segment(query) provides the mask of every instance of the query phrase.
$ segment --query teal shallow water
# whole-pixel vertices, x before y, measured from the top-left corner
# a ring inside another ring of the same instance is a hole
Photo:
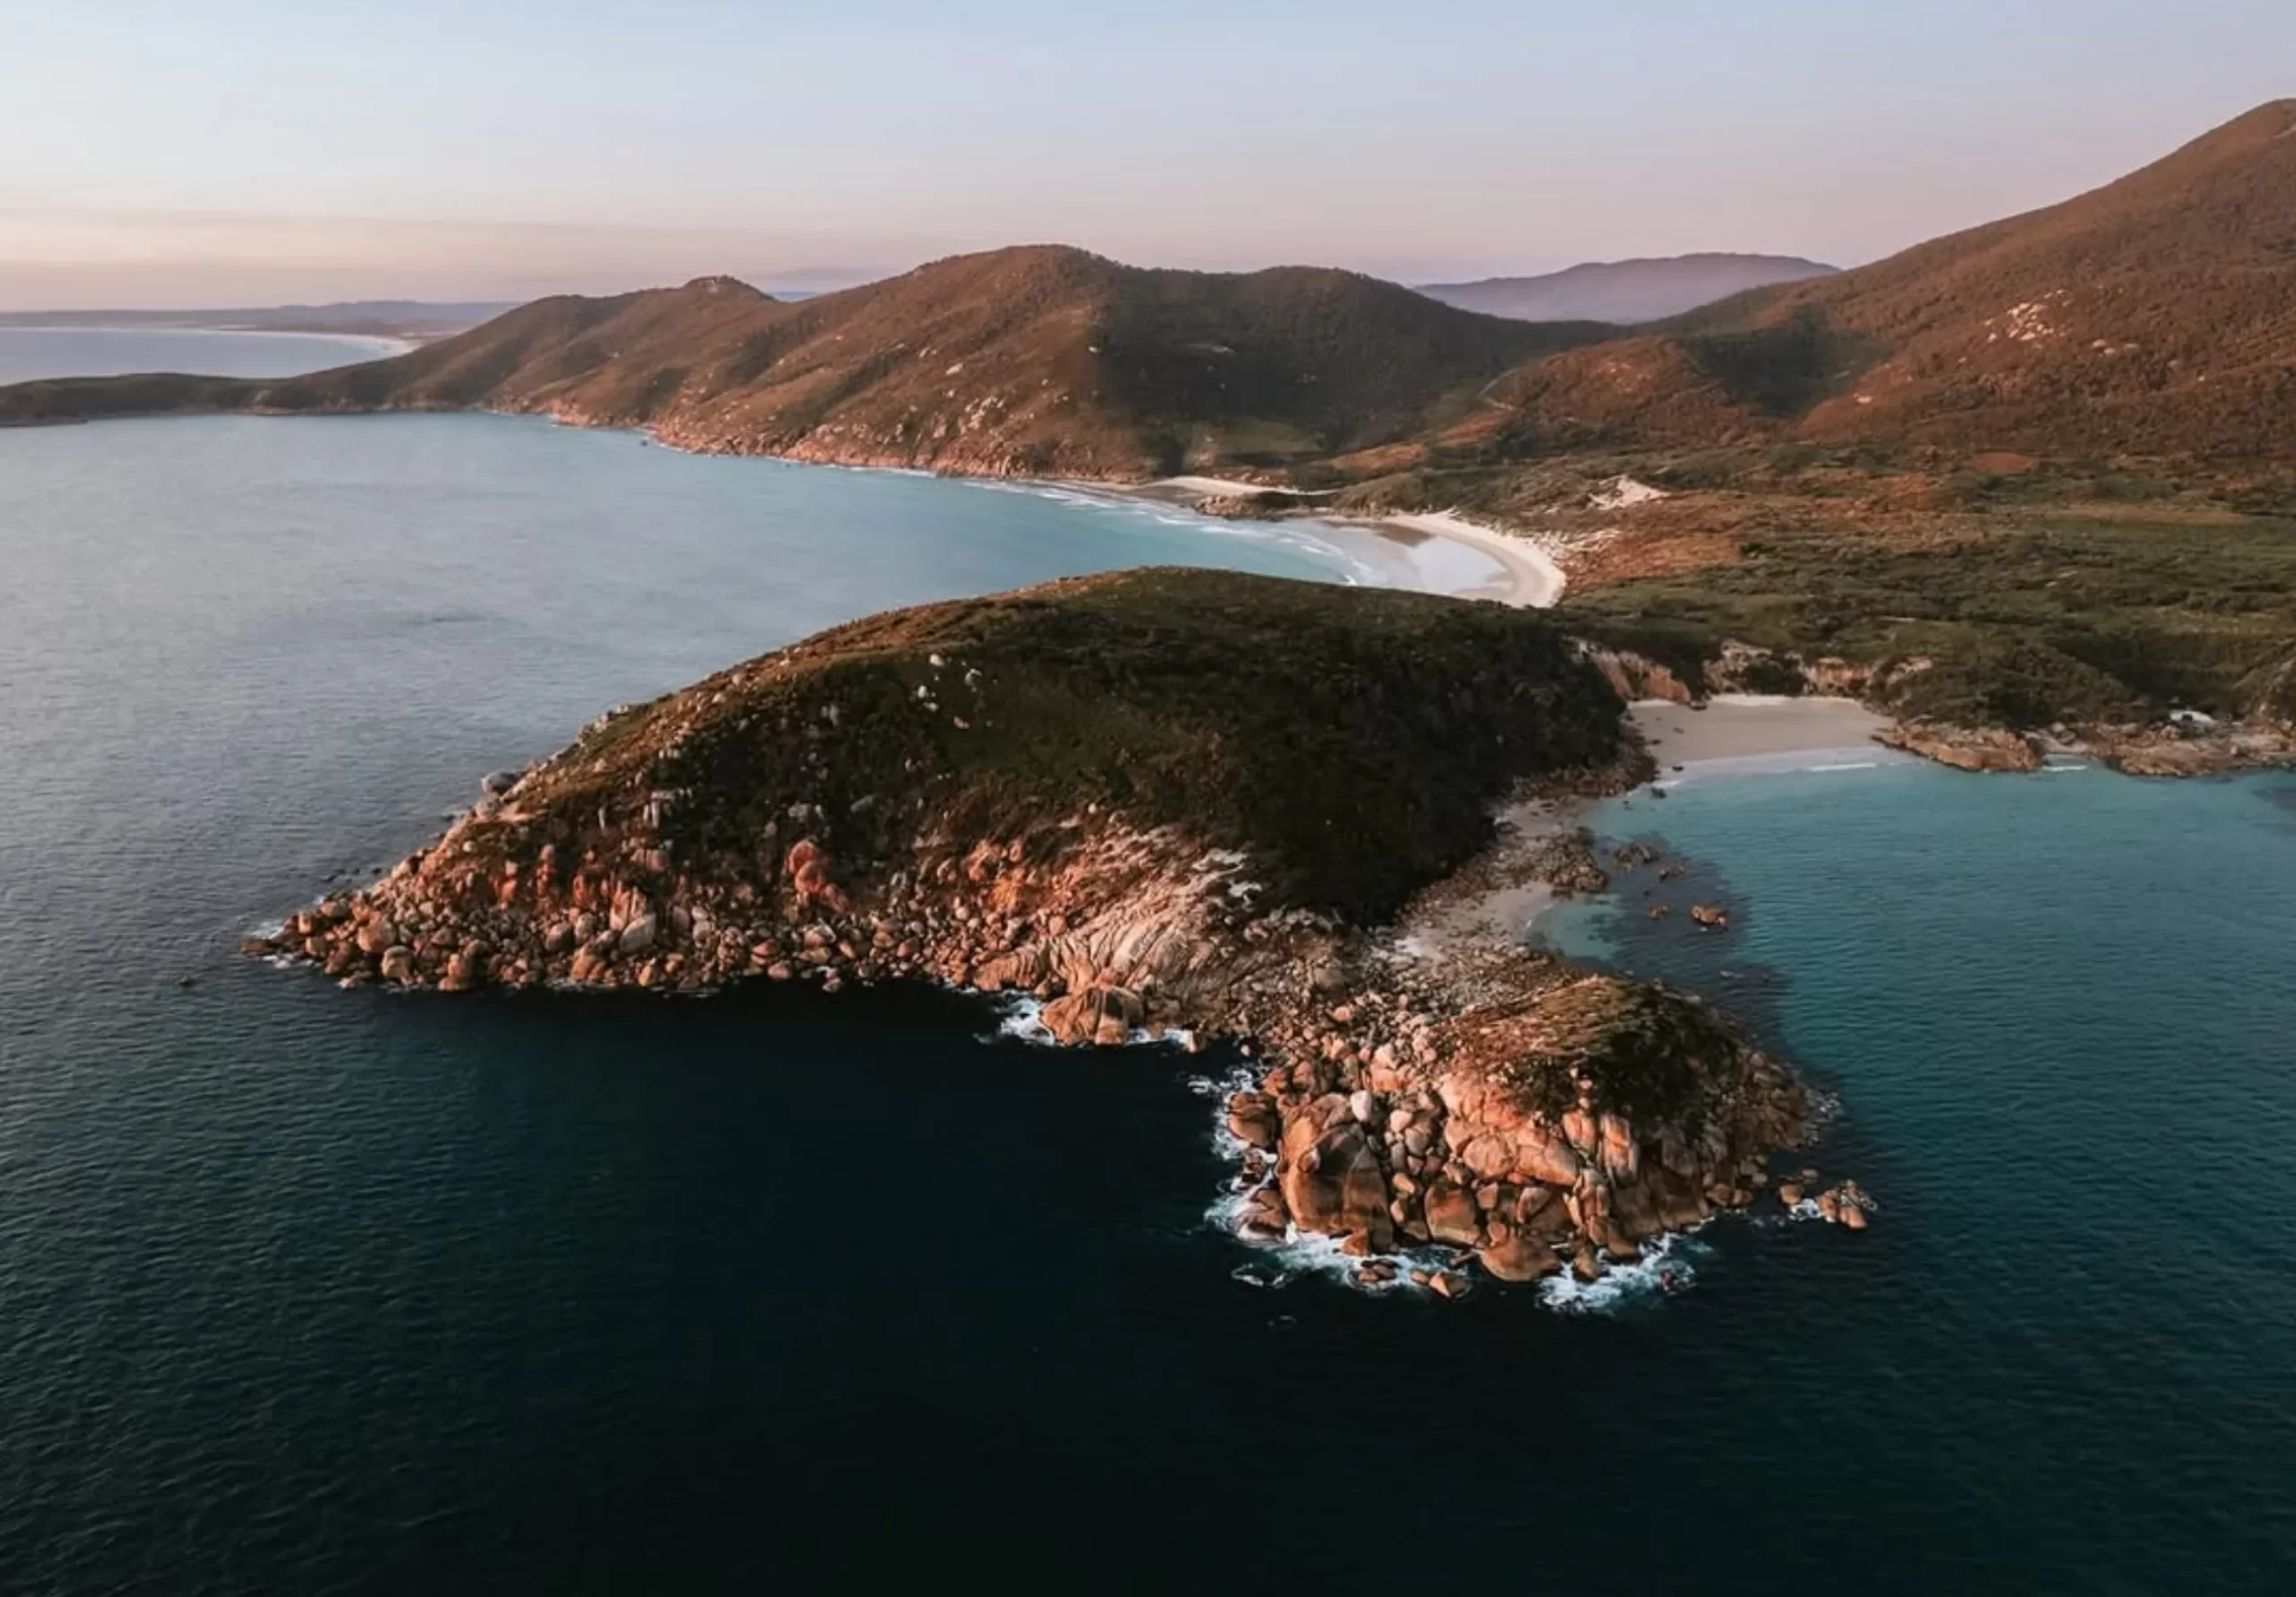
[[[1612,901],[1570,907],[1543,927],[1561,947],[1695,986],[1755,1020],[1841,1100],[1820,1162],[1875,1191],[1885,1207],[1846,1291],[1808,1306],[1839,1389],[1829,1412],[1797,1419],[1810,1448],[1850,1467],[1843,1487],[1935,1516],[1935,1551],[1996,1539],[2056,1590],[2266,1589],[2291,1580],[2296,1448],[2296,779],[2275,775],[2192,784],[2135,781],[2094,769],[1977,778],[1910,762],[1866,770],[1704,778],[1605,806],[1594,823],[1608,838],[1654,837],[1698,865],[1674,884],[1637,872]],[[1682,912],[1700,900],[1730,906],[1730,932],[1699,933]],[[1827,1444],[1872,1428],[1848,1454]]]
[[[0,1586],[28,1592],[634,1590],[881,1589],[982,1569],[1015,1586],[1175,1590],[1221,1579],[1399,1588],[1444,1577],[1564,1592],[2283,1591],[2292,1584],[2296,1278],[2290,1228],[2296,820],[2283,779],[2170,787],[2091,774],[1983,782],[1922,767],[1698,783],[1605,813],[1614,834],[1654,826],[1700,864],[1683,890],[1729,900],[1739,929],[1710,940],[1631,914],[1596,947],[1713,991],[1777,1033],[1843,1102],[1819,1159],[1868,1184],[1887,1206],[1872,1233],[1732,1220],[1685,1245],[1692,1289],[1570,1316],[1521,1293],[1375,1302],[1316,1280],[1257,1291],[1230,1278],[1247,1254],[1202,1220],[1222,1173],[1189,1060],[1154,1052],[1082,1058],[991,1041],[992,1018],[942,994],[753,994],[709,1003],[393,999],[239,959],[240,932],[422,840],[484,772],[554,747],[589,716],[866,609],[1111,565],[1183,559],[1336,577],[1344,555],[1150,510],[919,479],[679,456],[627,438],[488,418],[223,419],[0,434]]]

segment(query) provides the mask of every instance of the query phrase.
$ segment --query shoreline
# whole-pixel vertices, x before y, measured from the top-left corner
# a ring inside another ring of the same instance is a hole
[[[2204,736],[2144,725],[2097,727],[2071,739],[2005,728],[1969,727],[1880,716],[1848,700],[1833,700],[1857,710],[1863,720],[1846,741],[1822,745],[1878,754],[1885,748],[1967,771],[2031,771],[2040,768],[2047,754],[2074,754],[2133,777],[2177,778],[2296,767],[2296,730],[2269,723],[2214,721]],[[563,427],[627,433],[675,452],[925,476],[1045,491],[1095,495],[1186,512],[1216,523],[1232,520],[1197,509],[1205,489],[1227,489],[1243,496],[1278,491],[1297,499],[1324,496],[1235,480],[1183,475],[1142,482],[937,470],[883,460],[839,460],[678,441],[653,425],[601,422],[552,409],[506,409],[486,405],[439,407],[384,405],[309,414],[371,416],[414,412],[526,417]],[[1434,539],[1492,562],[1504,579],[1463,587],[1431,581],[1424,571],[1408,568],[1390,586],[1454,598],[1494,601],[1519,608],[1546,609],[1561,600],[1568,574],[1539,542],[1448,511],[1359,516],[1284,513],[1265,518],[1272,525],[1302,521],[1333,533],[1361,533],[1395,545]],[[191,415],[302,413],[245,406],[166,407],[98,417],[42,416],[0,423],[2,429]],[[262,335],[365,338],[363,334],[300,334],[272,329]],[[1752,696],[1719,695],[1714,704],[1752,703]],[[1360,551],[1334,542],[1332,551],[1346,561]],[[1687,750],[1664,749],[1684,763],[1696,757]],[[1742,751],[1713,758],[1754,758],[1759,751]],[[1780,699],[1781,703],[1828,702]]]
[[[1631,702],[1625,717],[1657,768],[1643,787],[1659,794],[1686,779],[1824,768],[1861,769],[1918,762],[1914,757],[1873,741],[1892,721],[1852,699],[1725,694],[1699,708],[1660,699]],[[1586,893],[1602,865],[1584,839],[1587,818],[1607,795],[1555,795],[1549,793],[1503,805],[1495,815],[1500,831],[1489,857],[1500,867],[1485,884],[1457,881],[1427,896],[1407,924],[1398,925],[1396,952],[1418,959],[1442,958],[1497,936],[1538,946],[1537,927],[1557,907]]]
[[[1551,554],[1529,540],[1488,524],[1474,521],[1454,510],[1365,516],[1318,513],[1311,507],[1302,515],[1276,517],[1281,520],[1305,520],[1333,528],[1366,530],[1385,537],[1398,532],[1454,543],[1483,555],[1500,568],[1495,577],[1465,589],[1422,589],[1454,597],[1493,601],[1521,608],[1548,609],[1559,602],[1567,586],[1567,575]],[[1100,490],[1193,510],[1199,499],[1215,497],[1246,498],[1276,490],[1303,501],[1335,497],[1336,490],[1305,491],[1209,476],[1182,475],[1128,485],[1095,484]]]
[[[1453,510],[1380,517],[1369,525],[1400,528],[1463,544],[1492,558],[1507,575],[1508,584],[1503,593],[1468,593],[1460,597],[1492,597],[1518,608],[1551,609],[1560,601],[1567,585],[1567,575],[1552,556],[1531,542],[1489,525],[1468,520]]]
[[[1667,699],[1640,699],[1629,704],[1628,717],[1662,772],[1658,786],[1673,775],[1817,755],[1840,755],[1862,764],[1896,763],[1916,758],[1887,747],[1878,740],[1894,723],[1892,717],[1848,698],[1718,694],[1699,708]]]
[[[334,892],[243,950],[312,965],[344,985],[457,993],[586,989],[702,994],[752,980],[813,983],[824,992],[920,978],[986,997],[1031,1000],[1035,1025],[1057,1042],[1118,1047],[1143,1037],[1235,1041],[1251,1072],[1222,1086],[1216,1125],[1233,1134],[1232,1225],[1248,1242],[1309,1243],[1365,1288],[1408,1285],[1450,1297],[1478,1282],[1599,1281],[1718,1211],[1748,1208],[1806,1126],[1807,1095],[1791,1069],[1710,1007],[1657,984],[1587,971],[1528,946],[1515,925],[1475,914],[1552,875],[1584,891],[1604,881],[1579,839],[1533,822],[1490,837],[1481,815],[1510,802],[1558,813],[1578,797],[1625,792],[1651,774],[1596,666],[1537,621],[1454,605],[1397,604],[1359,636],[1405,642],[1388,681],[1431,695],[1434,730],[1405,744],[1388,878],[1361,879],[1357,845],[1288,843],[1300,794],[1222,820],[1235,777],[1127,812],[1083,801],[1134,760],[1130,742],[1089,745],[1061,791],[1013,785],[1013,776],[1075,747],[1068,719],[1039,709],[1076,691],[1135,716],[1170,700],[1164,686],[1078,677],[1070,605],[1118,653],[1128,638],[1184,648],[1244,688],[1252,679],[1204,646],[1272,660],[1335,730],[1243,767],[1317,794],[1340,788],[1364,739],[1391,733],[1370,695],[1328,696],[1287,652],[1318,635],[1300,619],[1355,613],[1324,590],[1268,577],[1144,572],[1040,588],[992,631],[964,602],[926,608],[898,651],[861,646],[891,681],[858,716],[841,633],[827,632],[596,723],[558,754],[483,782],[481,801],[371,885]],[[1494,672],[1551,673],[1571,704],[1489,712],[1470,690]],[[942,727],[1009,726],[1004,766],[967,768]],[[745,832],[733,846],[687,846],[720,817]],[[1449,756],[1498,732],[1501,753],[1453,766]],[[1240,630],[1226,605],[1255,597],[1265,605]],[[802,757],[787,751],[796,725],[816,729]],[[1613,1047],[1620,1037],[1666,1039],[1657,1052]],[[1215,718],[1198,743],[1225,746],[1228,722]],[[1359,649],[1352,633],[1326,646],[1343,664]],[[1419,794],[1466,800],[1439,810]]]
[[[239,327],[222,325],[131,326],[93,322],[30,325],[0,324],[0,334],[76,334],[93,333],[144,335],[164,334],[213,335],[314,340],[372,346],[377,360],[395,358],[423,347],[419,342],[396,335],[313,329]]]

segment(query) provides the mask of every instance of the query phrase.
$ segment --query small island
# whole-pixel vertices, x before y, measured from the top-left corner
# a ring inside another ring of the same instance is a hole
[[[493,780],[479,805],[373,886],[300,912],[256,950],[314,963],[343,981],[444,990],[631,988],[697,994],[746,979],[815,981],[826,989],[908,979],[1028,999],[1060,1044],[1119,1046],[1144,1037],[1236,1041],[1253,1064],[1219,1110],[1238,1167],[1235,1225],[1249,1237],[1334,1237],[1369,1285],[1396,1279],[1399,1247],[1443,1246],[1508,1282],[1634,1258],[1648,1240],[1753,1201],[1770,1158],[1805,1136],[1808,1099],[1794,1072],[1697,996],[1586,970],[1525,944],[1509,905],[1531,883],[1601,880],[1580,836],[1559,820],[1572,798],[1624,790],[1651,772],[1603,667],[1544,616],[1509,607],[1204,570],[1128,571],[874,616],[749,662],[648,705],[610,712],[553,758]],[[1457,1270],[1425,1273],[1438,1291],[1466,1286]]]

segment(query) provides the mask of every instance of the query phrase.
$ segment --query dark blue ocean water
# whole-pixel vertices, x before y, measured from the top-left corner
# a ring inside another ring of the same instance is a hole
[[[755,993],[709,1002],[389,997],[240,960],[243,931],[422,841],[484,772],[556,746],[590,716],[868,608],[1118,563],[1179,559],[1334,576],[1352,558],[1111,507],[918,479],[678,456],[629,438],[480,417],[204,421],[0,432],[0,1589],[48,1593],[869,1590],[957,1584],[1164,1590],[1284,1579],[1337,1592],[1470,1583],[1555,1592],[2281,1591],[2296,1579],[2296,1252],[2292,1252],[2296,814],[2275,780],[2170,787],[2087,775],[1982,782],[1920,768],[1706,783],[1605,816],[1615,833],[1658,823],[1743,928],[1710,941],[1632,915],[1608,951],[1712,986],[1780,1032],[1845,1106],[1819,1162],[1862,1179],[1887,1206],[1872,1232],[1734,1221],[1689,1244],[1692,1289],[1568,1315],[1525,1294],[1372,1301],[1318,1280],[1258,1291],[1230,1279],[1243,1253],[1203,1220],[1221,1176],[1193,1060],[1152,1051],[1086,1057],[985,1040],[993,1018],[946,994]]]

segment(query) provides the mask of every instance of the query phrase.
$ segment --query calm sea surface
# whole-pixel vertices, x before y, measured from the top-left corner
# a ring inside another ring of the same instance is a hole
[[[52,327],[0,327],[0,385],[50,377],[116,375],[163,371],[254,378],[284,377],[372,359],[402,347],[390,341],[353,336],[213,331]]]
[[[2158,786],[2090,773],[1979,781],[1918,766],[1700,781],[1604,812],[1610,836],[1657,832],[1700,864],[1670,894],[1728,899],[1740,928],[1715,939],[1641,916],[1641,883],[1556,929],[1578,948],[1706,986],[1775,1031],[1843,1103],[1816,1162],[1862,1179],[1886,1205],[1872,1232],[1732,1220],[1682,1245],[1695,1284],[1566,1313],[1526,1293],[1373,1301],[1316,1278],[1257,1290],[1230,1278],[1251,1256],[1203,1221],[1221,1175],[1191,1058],[1065,1055],[992,1039],[994,1018],[946,994],[753,993],[707,1002],[389,997],[240,960],[243,931],[423,840],[484,772],[552,749],[593,715],[867,609],[1100,567],[1175,559],[1335,577],[1354,556],[1152,511],[914,478],[679,456],[627,438],[491,418],[218,419],[0,432],[0,1590],[170,1593],[916,1589],[976,1579],[1090,1591],[1295,1581],[1326,1591],[1502,1585],[1540,1592],[2269,1592],[2296,1589],[2296,1240],[2285,1214],[2296,1181],[2296,812],[2285,780]]]

